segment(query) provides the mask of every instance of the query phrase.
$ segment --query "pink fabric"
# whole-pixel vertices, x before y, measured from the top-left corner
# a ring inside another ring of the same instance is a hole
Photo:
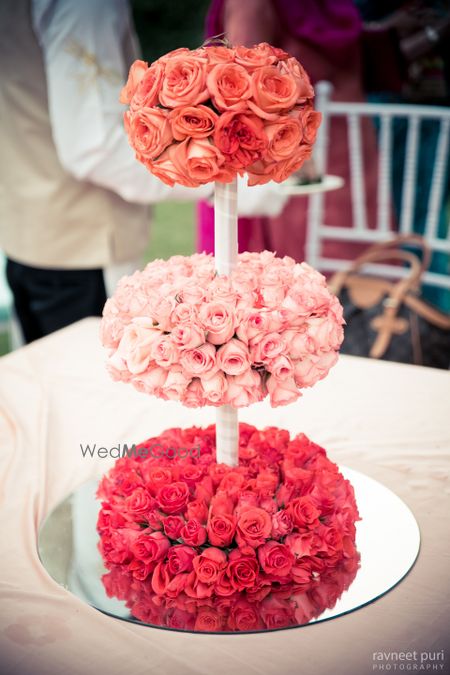
[[[217,636],[184,634],[140,627],[115,620],[83,604],[51,579],[39,562],[36,545],[37,529],[48,512],[73,489],[93,476],[101,476],[110,464],[109,460],[82,458],[79,443],[96,442],[109,447],[118,443],[140,441],[173,425],[188,426],[211,423],[213,413],[210,409],[189,410],[178,404],[151,398],[109,380],[98,336],[99,322],[91,318],[0,359],[1,562],[0,673],[7,675],[125,675],[226,675],[239,672],[255,675],[296,675],[302,663],[315,675],[343,672],[362,675],[373,673],[372,653],[381,650],[440,650],[448,645],[450,560],[448,541],[448,514],[450,507],[450,431],[448,415],[448,372],[342,356],[332,373],[294,405],[273,410],[263,402],[241,413],[241,420],[261,425],[270,424],[305,433],[326,448],[331,459],[364,472],[387,485],[406,501],[417,517],[422,535],[422,549],[414,569],[398,587],[376,602],[356,612],[322,624],[264,635]]]
[[[321,29],[319,33],[323,35],[325,25],[334,26],[333,49],[324,49],[311,15],[303,14],[303,2],[289,3],[295,6],[290,15],[296,28],[287,31],[285,24],[287,15],[285,3],[265,0],[223,0],[213,4],[207,27],[210,35],[225,31],[231,43],[252,45],[256,42],[266,41],[285,50],[300,60],[314,83],[325,79],[334,85],[334,99],[342,101],[364,101],[361,74],[361,54],[359,38],[359,22],[350,20],[354,13],[351,2],[325,2],[320,15]],[[274,218],[264,217],[240,219],[239,250],[259,251],[266,249],[276,251],[279,256],[289,255],[300,261],[305,260],[306,222],[308,199],[303,196],[290,199],[280,216]],[[350,169],[347,136],[347,124],[345,118],[334,118],[330,126],[328,173],[343,177],[346,182],[344,188],[326,194],[324,220],[327,225],[343,227],[351,225]],[[377,168],[375,159],[377,155],[375,132],[369,118],[362,122],[362,142],[365,161],[366,193],[366,204],[369,227],[375,227],[377,183]],[[213,216],[211,207],[203,205],[199,220],[198,251],[212,252],[212,228]],[[365,248],[355,244],[335,241],[326,243],[323,253],[324,257],[352,259]],[[340,34],[336,30],[335,14],[337,5],[348,14],[348,20],[342,23]],[[312,31],[308,39],[307,31]]]

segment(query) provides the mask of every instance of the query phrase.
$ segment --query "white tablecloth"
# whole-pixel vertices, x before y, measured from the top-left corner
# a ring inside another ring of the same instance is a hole
[[[193,410],[138,394],[129,385],[112,383],[104,369],[104,357],[98,341],[98,320],[91,318],[0,359],[1,566],[0,673],[20,675],[149,675],[224,675],[247,673],[251,675],[362,675],[375,672],[373,653],[399,651],[436,652],[446,648],[444,667],[433,672],[450,672],[449,628],[450,620],[449,492],[450,444],[450,376],[448,372],[343,356],[328,378],[312,388],[293,406],[272,409],[264,402],[242,412],[241,419],[260,426],[277,424],[295,433],[302,431],[325,447],[333,460],[362,471],[384,483],[402,497],[415,514],[422,532],[422,549],[415,567],[401,584],[373,604],[329,622],[268,634],[219,636],[186,634],[146,628],[112,619],[87,606],[55,583],[39,562],[36,545],[38,527],[51,508],[79,484],[106,471],[110,460],[82,458],[80,442],[107,446],[140,441],[168,427],[214,422],[214,409]]]

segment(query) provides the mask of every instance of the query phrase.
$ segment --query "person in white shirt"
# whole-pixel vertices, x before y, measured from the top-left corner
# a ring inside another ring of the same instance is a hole
[[[0,22],[2,34],[0,49],[0,104],[4,113],[0,136],[3,157],[0,169],[0,247],[7,255],[7,278],[14,296],[15,309],[26,341],[31,341],[88,315],[100,315],[106,298],[119,277],[138,267],[148,243],[149,216],[148,205],[167,199],[198,199],[210,196],[213,186],[204,186],[195,190],[179,186],[170,188],[154,177],[135,159],[123,129],[123,108],[117,99],[132,61],[138,56],[128,2],[124,0],[15,0],[11,3],[0,3]],[[286,199],[274,186],[246,189],[240,184],[240,214],[265,213],[273,216],[281,211]]]

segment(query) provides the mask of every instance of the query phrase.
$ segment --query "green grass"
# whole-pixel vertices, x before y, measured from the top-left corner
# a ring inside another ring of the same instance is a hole
[[[196,225],[196,208],[194,202],[169,202],[159,204],[154,207],[149,245],[145,255],[145,262],[158,258],[167,258],[175,254],[188,255],[193,253],[195,249]]]

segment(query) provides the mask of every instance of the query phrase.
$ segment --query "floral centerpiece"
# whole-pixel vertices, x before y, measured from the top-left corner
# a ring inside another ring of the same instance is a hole
[[[324,277],[304,263],[270,253],[237,253],[237,176],[247,174],[249,185],[284,180],[310,157],[321,115],[313,109],[313,89],[301,64],[281,50],[264,43],[251,48],[212,44],[195,50],[179,49],[151,64],[135,61],[120,99],[130,107],[125,113],[125,127],[137,159],[164,182],[192,187],[215,181],[215,257],[203,254],[153,261],[143,270],[121,280],[113,297],[106,303],[100,334],[108,355],[108,368],[113,379],[130,383],[140,391],[192,407],[211,405],[216,408],[216,425],[205,429],[171,429],[139,446],[139,456],[121,458],[100,483],[98,495],[102,502],[98,523],[101,553],[109,573],[103,578],[108,594],[128,599],[134,615],[161,626],[186,619],[187,626],[215,625],[215,630],[243,630],[258,612],[264,612],[253,629],[299,620],[307,591],[319,593],[333,574],[343,570],[346,585],[356,573],[355,522],[359,518],[352,488],[322,449],[301,434],[292,439],[287,431],[269,427],[262,431],[238,423],[237,409],[268,397],[272,406],[291,404],[333,367],[343,336],[342,307],[327,288]],[[148,451],[155,443],[161,447],[194,444],[201,448],[198,457],[154,456]],[[276,614],[282,602],[284,620]]]

